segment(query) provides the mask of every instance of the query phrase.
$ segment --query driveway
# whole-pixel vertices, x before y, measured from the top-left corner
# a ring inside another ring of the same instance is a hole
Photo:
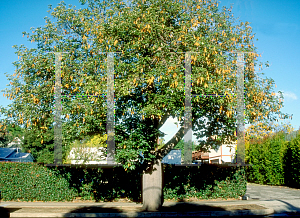
[[[285,200],[296,199],[300,199],[300,189],[288,188],[290,187],[282,186],[277,186],[263,185],[252,183],[247,183],[247,189],[246,194],[250,195],[250,198],[256,200]]]
[[[283,186],[277,186],[263,185],[251,183],[247,183],[247,188],[246,195],[249,195],[249,203],[252,202],[262,206],[265,206],[269,208],[273,208],[275,213],[284,213],[291,214],[295,213],[300,214],[300,189],[296,189]]]

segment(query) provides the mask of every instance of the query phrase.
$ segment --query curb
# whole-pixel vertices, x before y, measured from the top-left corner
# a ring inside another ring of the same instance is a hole
[[[220,216],[244,216],[261,215],[259,216],[266,215],[274,214],[274,210],[270,208],[267,209],[255,210],[249,210],[227,211],[206,211],[184,212],[135,212],[113,213],[42,213],[44,214],[36,213],[11,213],[10,216],[11,218],[16,217],[20,218],[31,217],[31,218],[38,217],[48,217],[46,218],[53,217],[184,217],[207,216],[211,216],[215,217]]]

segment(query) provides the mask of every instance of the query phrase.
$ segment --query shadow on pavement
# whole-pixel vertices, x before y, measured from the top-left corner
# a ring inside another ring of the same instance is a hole
[[[10,213],[15,211],[21,208],[12,208],[8,209],[3,207],[0,207],[0,212],[1,218],[10,218]]]
[[[88,206],[86,207],[82,207],[71,210],[66,213],[122,213],[122,209],[120,208],[114,207],[110,207],[94,206]]]
[[[287,205],[287,210],[290,210],[294,212],[284,212],[289,215],[299,216],[300,218],[300,208],[298,207],[296,207],[287,202],[282,200],[277,200],[281,202],[282,202]]]
[[[223,208],[219,207],[212,206],[202,205],[191,203],[183,203],[179,202],[171,206],[163,206],[158,210],[152,212],[183,212],[204,211],[225,211]],[[139,213],[144,212],[150,212],[145,210],[141,207],[133,207],[135,206],[123,208],[117,207],[104,207],[106,208],[99,206],[88,206],[90,207],[85,207],[77,208],[68,212],[69,213],[114,213],[135,212]]]

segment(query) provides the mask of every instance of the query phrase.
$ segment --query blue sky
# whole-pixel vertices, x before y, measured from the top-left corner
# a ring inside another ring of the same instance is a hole
[[[270,67],[262,71],[265,75],[263,77],[270,77],[275,80],[277,87],[274,92],[282,91],[284,94],[284,106],[281,111],[285,113],[293,114],[293,119],[289,121],[295,129],[299,129],[300,125],[300,115],[297,113],[300,107],[300,91],[299,87],[300,75],[298,64],[300,55],[300,45],[299,40],[300,30],[299,26],[300,20],[300,1],[294,0],[285,1],[279,0],[275,0],[271,1],[267,0],[224,0],[220,2],[219,7],[233,5],[233,14],[243,22],[248,21],[252,27],[258,41],[255,41],[255,45],[262,56],[260,60],[264,62],[269,61]],[[36,44],[28,42],[26,37],[22,37],[22,31],[30,32],[30,27],[37,27],[45,25],[44,16],[52,17],[47,13],[49,4],[52,4],[54,9],[60,1],[58,0],[14,0],[12,1],[0,1],[0,23],[1,27],[0,31],[1,35],[0,46],[0,90],[5,89],[9,83],[4,73],[13,74],[15,69],[12,62],[17,60],[17,56],[12,46],[23,44],[29,48],[33,48]],[[176,120],[169,119],[161,130],[167,134],[165,138],[166,142],[178,130],[175,124]],[[5,107],[12,102],[0,92],[0,104]],[[80,8],[82,6],[75,0],[66,0],[65,3],[75,5]]]

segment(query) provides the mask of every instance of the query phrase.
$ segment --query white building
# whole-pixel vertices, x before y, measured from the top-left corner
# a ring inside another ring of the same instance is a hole
[[[235,145],[222,144],[224,145],[220,146],[218,150],[211,149],[209,152],[209,163],[217,164],[228,163],[232,163],[234,162],[235,152]]]
[[[216,150],[212,149],[209,152],[209,163],[216,164],[230,163],[234,163],[235,153],[235,151],[237,143],[235,142],[234,142],[230,144],[224,144],[219,147],[220,148]]]

